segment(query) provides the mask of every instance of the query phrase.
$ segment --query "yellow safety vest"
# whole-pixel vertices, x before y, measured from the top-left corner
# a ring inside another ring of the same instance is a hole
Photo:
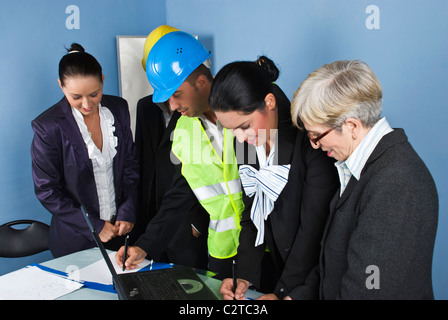
[[[239,242],[240,224],[241,215],[244,209],[242,198],[242,188],[238,171],[238,166],[233,146],[234,136],[230,130],[224,129],[224,142],[222,159],[216,153],[199,119],[183,116],[178,120],[173,137],[172,150],[174,154],[182,163],[182,173],[200,203],[210,215],[208,242],[208,249],[211,256],[220,259],[225,259],[236,255]]]

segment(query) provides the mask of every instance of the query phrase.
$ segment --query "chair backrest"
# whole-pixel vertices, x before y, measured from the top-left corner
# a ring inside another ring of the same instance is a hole
[[[31,255],[48,250],[49,226],[42,222],[31,220],[16,220],[4,224],[0,226],[0,257],[5,257],[9,258],[16,257],[22,257]],[[12,228],[13,225],[30,224],[26,229],[18,229]]]

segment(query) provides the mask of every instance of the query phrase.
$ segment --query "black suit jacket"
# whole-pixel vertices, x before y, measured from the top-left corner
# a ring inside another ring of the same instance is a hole
[[[180,172],[182,165],[175,165],[172,160],[171,145],[172,147],[171,135],[181,114],[175,110],[166,128],[162,110],[152,100],[152,95],[140,99],[137,108],[136,135],[135,139],[137,151],[140,162],[140,170],[141,182],[138,199],[139,211],[138,220],[140,236],[136,244],[147,252],[149,256],[160,261],[166,261],[198,268],[206,269],[208,259],[207,252],[207,235],[208,215],[200,205]],[[202,233],[198,239],[192,236],[192,224]],[[167,195],[172,188],[171,195]]]
[[[171,144],[170,136],[175,127],[180,114],[175,111],[172,116],[167,127],[165,125],[165,121],[162,110],[158,106],[152,102],[152,94],[139,100],[137,107],[137,112],[135,138],[136,149],[140,165],[140,171],[141,183],[138,194],[138,230],[139,234],[143,234],[149,222],[156,214],[164,196],[172,181],[172,177],[174,174],[174,165],[170,160]]]
[[[280,289],[286,295],[299,284],[303,283],[312,269],[318,262],[321,239],[329,211],[329,203],[338,186],[338,175],[333,160],[327,157],[322,151],[313,149],[305,133],[292,125],[290,113],[290,102],[278,87],[275,94],[279,111],[277,155],[279,164],[291,164],[288,182],[274,204],[274,208],[265,224],[265,242],[272,254],[277,270],[276,276],[278,280],[275,286],[274,293],[280,296]],[[244,195],[245,209],[241,223],[240,244],[238,250],[238,277],[250,281],[257,287],[264,286],[260,281],[262,271],[262,262],[265,252],[265,245],[254,246],[257,230],[250,217],[250,212],[253,200]],[[238,160],[240,164],[250,164],[247,158]],[[245,144],[250,153],[255,151],[254,147]],[[258,162],[252,166],[259,169]]]

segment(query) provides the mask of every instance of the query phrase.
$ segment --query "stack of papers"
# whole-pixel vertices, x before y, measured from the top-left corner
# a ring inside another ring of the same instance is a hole
[[[0,299],[7,300],[52,300],[81,288],[84,284],[73,281],[55,274],[41,270],[38,266],[29,266],[0,277]]]
[[[112,276],[104,259],[100,260],[85,267],[76,272],[76,276],[68,274],[60,270],[53,269],[36,264],[28,266],[0,277],[0,300],[52,300],[70,293],[83,287],[108,292],[115,293],[113,286]],[[118,265],[115,260],[115,256],[116,252],[110,252],[109,255],[111,261],[117,274],[135,272],[143,269],[147,270],[171,267],[171,264],[157,263],[145,259],[136,269],[123,271]]]

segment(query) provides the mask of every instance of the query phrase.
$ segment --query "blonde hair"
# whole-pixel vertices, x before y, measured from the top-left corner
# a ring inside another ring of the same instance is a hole
[[[365,127],[371,127],[379,120],[382,109],[382,89],[380,84],[374,73],[366,63],[359,60],[354,60],[350,61],[336,61],[330,64],[324,65],[311,73],[295,92],[291,105],[291,110],[292,120],[295,126],[302,128],[302,121],[312,125],[324,125],[328,127],[340,127],[347,118],[355,118],[360,120]]]

